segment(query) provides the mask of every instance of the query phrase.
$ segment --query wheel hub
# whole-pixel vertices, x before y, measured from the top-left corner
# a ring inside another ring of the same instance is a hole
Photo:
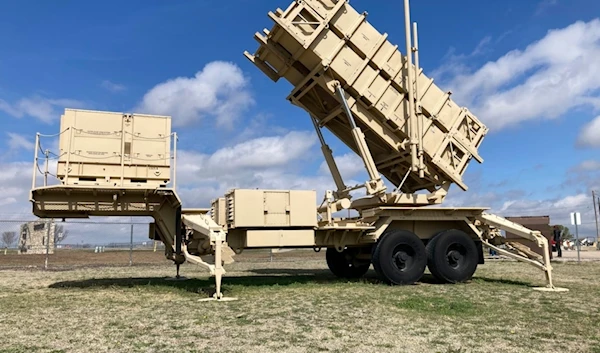
[[[447,256],[448,263],[451,267],[456,268],[460,266],[460,265],[463,261],[464,257],[462,253],[458,250],[455,249],[448,251]]]
[[[404,270],[408,267],[410,266],[411,260],[411,256],[404,251],[397,251],[393,256],[394,263],[396,267],[400,270]]]

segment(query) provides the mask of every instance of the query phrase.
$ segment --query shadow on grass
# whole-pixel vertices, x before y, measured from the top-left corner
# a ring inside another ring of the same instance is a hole
[[[248,271],[259,275],[277,276],[274,278],[287,278],[284,276],[290,276],[294,277],[303,276],[311,276],[316,281],[320,278],[334,278],[331,282],[335,282],[335,278],[330,271],[325,269],[321,270],[291,269],[277,268],[251,269]],[[470,282],[480,282],[501,284],[534,287],[529,283],[522,281],[474,276]],[[370,269],[363,278],[355,280],[338,280],[343,282],[354,281],[386,285],[383,281],[379,279],[374,270]],[[421,284],[436,285],[452,285],[443,281],[428,273],[427,273],[417,282]]]
[[[366,275],[358,279],[343,279],[335,277],[329,270],[281,269],[253,269],[248,271],[257,275],[241,276],[224,276],[222,290],[225,296],[232,286],[253,287],[287,286],[313,284],[360,283],[388,286],[388,284],[382,281],[372,269],[368,271]],[[81,289],[118,287],[127,288],[145,286],[168,289],[176,289],[196,294],[203,293],[210,295],[214,294],[215,288],[214,277],[206,278],[186,278],[178,281],[173,278],[157,277],[129,277],[127,278],[100,278],[71,281],[63,281],[52,284],[48,288],[60,289],[77,288]],[[529,283],[513,280],[482,277],[474,277],[472,282],[478,282],[533,287]],[[430,274],[425,274],[418,283],[429,285],[452,285],[441,281]]]
[[[482,277],[475,277],[472,279],[476,282],[483,282],[497,284],[501,284],[517,286],[527,287],[529,288],[534,287],[536,286],[532,284],[527,282],[517,280],[503,279],[494,278]]]
[[[361,279],[338,279],[332,275],[328,269],[316,270],[297,269],[271,268],[267,269],[264,268],[260,269],[253,269],[248,271],[254,273],[261,275],[277,276],[279,278],[286,278],[283,276],[301,276],[312,275],[312,279],[327,278],[334,279],[329,282],[341,282],[345,283],[350,282],[358,282],[363,283],[387,285],[384,281],[381,280],[373,269],[370,269]],[[446,284],[429,274],[425,274],[417,283],[426,284]]]
[[[214,294],[215,290],[215,282],[214,277],[206,278],[186,278],[182,280],[175,280],[174,278],[156,277],[133,277],[131,278],[99,278],[82,280],[57,282],[49,286],[49,288],[59,289],[80,288],[78,289],[101,288],[111,288],[116,287],[129,288],[143,286],[170,289],[176,289],[192,293],[204,293],[210,295]],[[229,276],[225,275],[223,279],[222,291],[226,297],[228,291],[230,286],[255,287],[286,286],[312,284],[326,284],[345,283],[354,281],[359,282],[363,282],[370,279],[366,278],[351,280],[346,280],[337,278],[327,270],[304,271],[291,269],[291,270],[280,272],[265,270],[254,270],[250,272],[259,273],[263,271],[263,275],[239,276]],[[376,278],[370,280],[376,281]]]

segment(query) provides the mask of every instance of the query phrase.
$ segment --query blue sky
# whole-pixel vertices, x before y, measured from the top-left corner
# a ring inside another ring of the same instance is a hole
[[[257,46],[253,34],[273,25],[266,12],[288,7],[289,1],[260,0],[204,1],[78,1],[6,1],[0,7],[0,113],[7,150],[0,157],[0,180],[6,196],[0,203],[1,218],[28,218],[31,212],[27,200],[34,133],[57,133],[60,113],[64,107],[171,114],[180,138],[179,191],[187,207],[207,206],[207,201],[232,187],[261,187],[325,189],[333,185],[323,166],[318,144],[307,115],[284,99],[292,88],[286,81],[274,83],[242,56],[245,49],[253,53]],[[485,160],[482,166],[472,162],[466,176],[470,191],[452,190],[448,204],[489,206],[502,215],[550,215],[555,223],[567,223],[569,212],[582,211],[585,235],[595,235],[591,190],[599,185],[600,160],[596,157],[600,146],[600,121],[593,120],[600,115],[600,63],[596,59],[600,53],[600,2],[588,0],[494,1],[412,1],[412,19],[418,22],[422,68],[444,89],[453,90],[457,103],[466,106],[491,128],[479,152]],[[359,11],[368,11],[368,21],[380,31],[389,33],[389,40],[404,49],[403,9],[401,1],[352,0],[350,4]],[[326,135],[346,178],[359,183],[367,177],[354,156],[330,134]],[[166,104],[158,98],[179,89],[199,96],[191,100],[169,94]],[[57,141],[44,141],[52,147]]]

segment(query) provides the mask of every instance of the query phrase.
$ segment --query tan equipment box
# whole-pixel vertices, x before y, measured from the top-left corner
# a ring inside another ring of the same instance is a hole
[[[316,196],[316,191],[310,190],[272,190],[250,189],[235,189],[228,192],[224,198],[213,200],[211,208],[212,217],[215,222],[230,229],[239,228],[299,227],[317,227]]]
[[[366,13],[359,13],[345,0],[304,0],[292,2],[285,11],[280,9],[267,15],[276,23],[271,29],[254,35],[260,46],[254,54],[245,53],[246,57],[274,81],[283,77],[295,87],[287,98],[294,104],[304,109],[315,118],[321,127],[326,127],[357,153],[357,147],[351,135],[351,127],[332,83],[339,81],[346,93],[346,97],[357,124],[365,134],[368,147],[380,172],[395,185],[399,186],[404,176],[411,166],[409,145],[407,61],[396,45],[387,41],[387,34],[378,32],[366,19]],[[488,129],[472,114],[452,101],[449,93],[441,90],[420,70],[415,82],[416,96],[422,107],[423,126],[419,130],[424,156],[424,178],[410,176],[402,186],[403,192],[414,192],[425,189],[432,191],[446,182],[455,183],[465,191],[468,187],[463,181],[463,175],[471,159],[483,162],[477,151]],[[416,70],[413,64],[409,69]]]
[[[58,161],[57,176],[67,185],[145,186],[164,186],[170,181],[171,139],[171,118],[167,116],[158,116],[97,111],[66,109],[61,118],[61,133],[59,141],[60,152]]]

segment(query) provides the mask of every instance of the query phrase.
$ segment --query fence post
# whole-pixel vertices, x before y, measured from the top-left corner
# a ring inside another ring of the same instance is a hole
[[[132,266],[132,260],[133,242],[133,234],[134,224],[131,224],[130,237],[130,246],[129,261],[129,265]]]
[[[45,262],[44,269],[47,270],[48,266],[49,249],[50,237],[50,232],[51,222],[49,219],[46,224],[47,233],[46,246]]]

